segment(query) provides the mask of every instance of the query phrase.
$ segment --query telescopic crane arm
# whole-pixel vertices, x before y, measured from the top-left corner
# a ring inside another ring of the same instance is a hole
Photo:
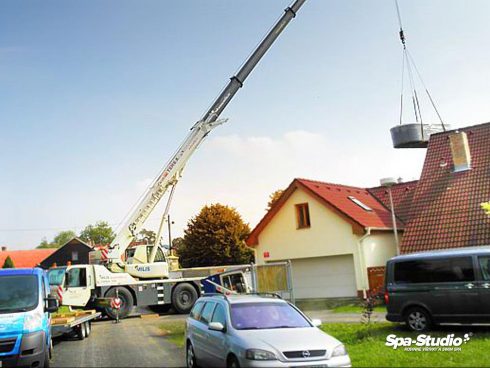
[[[166,165],[129,217],[109,247],[108,258],[109,262],[121,262],[121,257],[158,203],[170,187],[175,186],[187,162],[208,134],[216,127],[227,120],[217,120],[223,111],[237,92],[243,85],[246,79],[277,38],[292,19],[306,0],[297,0],[287,8],[282,16],[246,61],[235,76],[231,77],[227,85],[203,117],[192,127],[190,132],[179,148]],[[158,244],[159,238],[155,243]]]

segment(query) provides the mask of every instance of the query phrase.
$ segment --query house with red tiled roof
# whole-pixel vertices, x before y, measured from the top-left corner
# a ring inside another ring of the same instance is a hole
[[[42,261],[56,251],[56,249],[45,249],[23,250],[8,250],[4,246],[0,252],[0,267],[2,267],[7,257],[11,258],[14,264],[15,268],[30,268],[35,267],[40,265]]]
[[[485,246],[490,245],[490,218],[482,209],[481,204],[490,201],[490,123],[487,123],[431,135],[421,176],[419,181],[413,193],[404,235],[401,244],[401,253],[408,253],[440,249]]]
[[[294,179],[289,186],[253,230],[247,240],[247,244],[255,249],[257,264],[277,261],[290,260],[292,264],[293,284],[295,298],[300,299],[344,297],[355,297],[370,289],[378,288],[382,279],[382,270],[387,260],[397,254],[390,208],[385,204],[386,196],[383,189],[377,188],[368,189],[304,179]],[[410,201],[404,197],[413,195],[414,182],[397,184],[393,188],[395,206],[402,212]],[[402,233],[405,225],[402,215],[397,221],[398,232]]]

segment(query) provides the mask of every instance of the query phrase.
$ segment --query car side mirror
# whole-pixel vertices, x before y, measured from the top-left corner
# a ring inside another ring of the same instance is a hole
[[[320,319],[312,319],[311,322],[314,327],[318,327],[321,326],[322,322]]]
[[[59,307],[59,303],[57,299],[52,297],[49,297],[45,299],[45,311],[49,313],[54,313],[58,311]]]
[[[208,326],[209,330],[220,331],[220,332],[224,332],[225,328],[223,324],[219,322],[210,322]]]

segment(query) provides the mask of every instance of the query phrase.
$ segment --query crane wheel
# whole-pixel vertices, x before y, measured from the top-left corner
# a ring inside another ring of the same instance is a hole
[[[181,314],[185,314],[189,313],[198,298],[198,294],[195,288],[191,284],[185,283],[180,284],[176,285],[172,293],[172,304],[174,308],[177,312]]]
[[[123,287],[114,287],[109,289],[105,295],[105,297],[110,298],[116,298],[116,288],[118,291],[118,295],[121,300],[121,307],[119,310],[119,319],[123,319],[128,316],[131,312],[134,306],[134,302],[133,297],[130,291]],[[109,307],[105,307],[105,312],[108,317],[112,319],[117,319],[117,311]]]

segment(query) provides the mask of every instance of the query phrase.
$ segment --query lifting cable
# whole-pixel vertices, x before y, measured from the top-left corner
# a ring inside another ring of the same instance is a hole
[[[407,78],[410,86],[411,98],[415,117],[415,121],[421,125],[422,136],[424,136],[423,122],[420,104],[415,81],[414,73],[424,88],[429,100],[437,115],[441,124],[443,131],[446,131],[445,125],[433,98],[432,97],[418,69],[412,56],[407,47],[398,0],[394,0],[395,2],[396,9],[399,26],[399,37],[403,47],[402,56],[402,75],[400,99],[400,125],[402,124],[403,118],[403,106],[404,94],[405,68],[407,71]]]

